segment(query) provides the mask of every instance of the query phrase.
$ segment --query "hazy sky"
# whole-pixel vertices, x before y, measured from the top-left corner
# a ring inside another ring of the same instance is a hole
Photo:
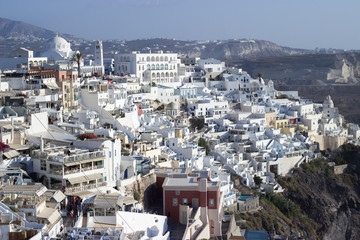
[[[141,38],[152,38],[156,37],[173,38],[184,40],[226,39],[237,38],[248,38],[268,40],[284,46],[303,48],[311,48],[320,47],[329,48],[360,49],[360,0],[230,0],[58,0],[0,0],[0,16],[14,20],[19,20],[55,31],[71,34],[88,39],[122,39],[131,40]]]

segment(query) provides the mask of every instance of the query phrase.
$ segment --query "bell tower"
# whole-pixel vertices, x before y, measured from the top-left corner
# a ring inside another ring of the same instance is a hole
[[[99,66],[103,66],[103,48],[102,41],[96,41],[95,50],[95,55],[94,53],[95,58],[94,61],[94,65]]]

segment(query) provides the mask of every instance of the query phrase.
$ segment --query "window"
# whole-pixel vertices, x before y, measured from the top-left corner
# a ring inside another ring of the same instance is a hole
[[[214,199],[209,199],[209,206],[214,206]]]
[[[188,202],[187,198],[183,198],[183,204],[187,204]]]
[[[176,192],[176,195],[180,195],[180,191],[178,189]]]
[[[178,204],[178,199],[177,198],[173,198],[173,206],[177,206]]]

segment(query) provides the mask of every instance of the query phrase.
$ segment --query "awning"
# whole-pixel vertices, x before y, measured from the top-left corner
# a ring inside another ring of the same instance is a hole
[[[65,166],[70,166],[86,163],[95,161],[99,161],[95,159],[88,159],[86,160],[78,160],[70,162],[65,163]]]
[[[103,177],[101,173],[97,173],[95,174],[87,175],[86,179],[88,179],[90,181],[98,179],[102,179]]]
[[[68,180],[71,184],[72,185],[84,182],[88,181],[87,180],[85,176],[80,176],[82,177],[69,178]]]
[[[56,191],[54,195],[53,194],[53,198],[58,202],[61,202],[66,196],[60,191]]]
[[[48,222],[49,220],[50,224],[54,224],[56,221],[57,220],[60,218],[61,218],[61,217],[60,213],[56,210],[48,219]]]
[[[10,159],[16,157],[20,155],[19,152],[16,151],[16,150],[12,150],[8,152],[4,152],[3,155],[8,159]]]
[[[51,80],[43,79],[43,84],[45,85],[50,89],[58,89],[60,88],[56,83],[54,80]]]
[[[26,150],[30,148],[31,147],[27,145],[17,144],[9,144],[10,148],[16,150]]]
[[[1,127],[8,130],[12,130],[14,127],[13,128],[12,124],[7,124]]]
[[[59,212],[58,210],[53,208],[49,208],[46,207],[40,211],[40,213],[35,217],[47,219],[50,223],[50,224],[54,224],[56,221],[57,220],[61,217]]]
[[[133,205],[139,202],[137,201],[132,197],[130,196],[126,196],[125,198],[121,199],[119,198],[117,202],[118,207],[119,206],[126,205]]]

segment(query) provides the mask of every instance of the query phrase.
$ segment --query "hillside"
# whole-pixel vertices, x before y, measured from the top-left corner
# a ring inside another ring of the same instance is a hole
[[[192,57],[213,58],[224,60],[261,57],[288,56],[303,54],[314,53],[312,50],[298,49],[280,46],[272,42],[261,40],[237,39],[228,40],[206,41],[187,41],[171,39],[156,38],[154,39],[140,39],[127,41],[123,40],[103,40],[104,44],[104,53],[105,57],[111,57],[116,53],[121,53],[135,51],[156,51],[160,50],[164,51],[179,52]],[[18,21],[14,21],[0,17],[0,47],[1,53],[0,57],[4,57],[8,55],[11,50],[20,47],[26,47],[35,51],[41,51],[44,43],[50,38],[56,35],[56,32]],[[72,43],[73,49],[82,51],[85,55],[93,53],[93,41],[88,40],[75,37],[71,35],[59,33],[59,35]]]
[[[304,164],[299,168],[294,169],[291,176],[283,177],[278,178],[278,182],[285,188],[284,194],[273,194],[263,197],[260,203],[263,208],[260,213],[254,213],[238,214],[236,218],[247,220],[240,225],[251,229],[263,229],[271,231],[275,228],[276,233],[288,236],[292,239],[299,237],[307,239],[338,240],[336,239],[356,240],[360,234],[360,148],[354,145],[346,144],[339,150],[332,153],[328,160],[320,159],[313,160],[312,162]],[[333,161],[337,164],[349,164],[345,174],[335,175],[332,168],[328,165],[327,161]]]
[[[334,54],[310,54],[294,56],[273,57],[265,58],[260,58],[226,61],[231,65],[237,66],[245,70],[252,75],[256,75],[260,71],[266,79],[270,79],[284,85],[318,85],[333,84],[356,83],[360,82],[360,52],[346,52],[348,53]]]

